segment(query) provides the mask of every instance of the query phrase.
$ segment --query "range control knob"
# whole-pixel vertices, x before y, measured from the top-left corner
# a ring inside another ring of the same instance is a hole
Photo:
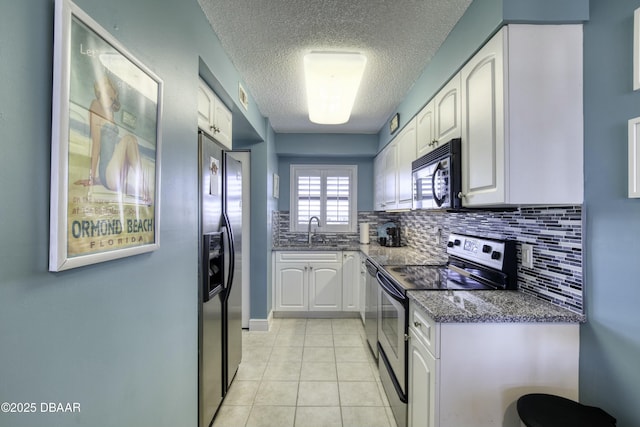
[[[456,246],[460,246],[461,245],[461,241],[459,239],[455,239],[454,241],[454,245]]]
[[[491,259],[494,260],[499,260],[501,257],[501,253],[497,251],[493,251],[491,254]]]
[[[450,248],[454,246],[454,242],[452,241],[450,241],[447,243],[447,248],[448,246]]]
[[[485,253],[490,253],[492,251],[492,247],[490,245],[486,245],[486,244],[482,246],[482,252]]]

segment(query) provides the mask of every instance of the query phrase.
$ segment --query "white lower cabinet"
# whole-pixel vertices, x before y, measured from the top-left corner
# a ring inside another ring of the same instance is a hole
[[[578,400],[579,323],[436,323],[412,301],[410,305],[409,324],[408,427],[493,427],[497,426],[520,427],[520,422],[516,409],[517,398],[529,393],[548,393]]]
[[[274,284],[275,292],[274,311],[360,311],[360,284],[359,280],[360,270],[360,259],[358,251],[280,251],[275,253]]]
[[[278,284],[276,288],[276,305],[277,309],[283,311],[287,310],[292,311],[308,311],[308,267],[307,263],[291,262],[278,263],[276,271],[276,283]]]
[[[360,255],[358,251],[343,251],[342,256],[343,260],[342,269],[342,311],[359,311],[360,307]]]
[[[365,322],[366,302],[366,285],[367,277],[368,273],[366,267],[366,262],[367,256],[360,252],[359,277],[359,304],[360,316],[363,323]]]
[[[308,265],[308,275],[309,279],[308,283],[309,293],[309,311],[338,311],[342,310],[342,291],[341,268],[341,263],[337,262],[321,262],[317,263],[311,262]]]
[[[412,328],[410,330],[410,338],[408,364],[409,374],[410,372],[408,388],[410,392],[408,403],[408,425],[415,427],[435,427],[435,404],[436,382],[436,361],[435,356],[430,353],[425,345],[418,337]]]

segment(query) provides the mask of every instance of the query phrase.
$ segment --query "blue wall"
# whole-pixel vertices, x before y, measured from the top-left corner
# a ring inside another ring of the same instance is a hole
[[[82,413],[15,415],[0,413],[0,426],[196,426],[197,394],[197,314],[196,285],[197,225],[195,159],[197,154],[196,86],[198,73],[209,70],[206,77],[234,112],[234,131],[252,151],[252,226],[255,233],[252,242],[252,318],[266,318],[271,308],[270,268],[271,210],[279,208],[271,193],[271,177],[274,172],[285,173],[286,158],[277,159],[277,140],[282,142],[282,156],[308,156],[289,148],[295,136],[275,135],[250,99],[250,111],[245,113],[236,106],[238,73],[226,56],[195,0],[77,0],[77,4],[115,35],[138,58],[158,74],[165,82],[163,139],[160,249],[151,253],[54,274],[47,271],[49,220],[50,130],[53,11],[53,0],[27,0],[0,3],[0,140],[4,149],[0,160],[0,186],[3,199],[0,214],[0,401],[31,402],[81,402]],[[412,117],[456,70],[504,20],[514,22],[547,21],[573,22],[589,18],[585,26],[585,120],[586,300],[588,321],[581,329],[581,400],[613,412],[622,427],[640,426],[640,407],[634,398],[640,394],[640,321],[637,255],[640,251],[640,201],[626,199],[626,120],[640,115],[640,93],[631,91],[633,10],[640,6],[640,0],[563,0],[475,0],[398,109],[404,119]],[[368,158],[390,139],[385,125],[370,148],[368,142],[345,157]],[[332,149],[320,154],[334,160]]]
[[[280,157],[278,164],[280,179],[280,196],[278,204],[278,210],[285,211],[290,211],[290,164],[327,164],[356,165],[358,169],[357,192],[358,190],[357,207],[357,211],[372,211],[374,190],[373,183],[373,164],[371,158],[355,157],[341,157],[339,158],[314,156],[316,157]]]
[[[251,136],[266,138],[267,128],[251,100],[250,112],[243,114],[236,106],[238,74],[224,52],[195,0],[77,0],[77,4],[111,33],[164,81],[164,112],[162,130],[160,248],[154,252],[58,273],[48,273],[48,265],[53,9],[53,0],[27,0],[0,2],[0,140],[4,151],[0,157],[0,187],[3,200],[0,212],[0,402],[80,402],[82,412],[73,414],[0,414],[0,426],[152,426],[197,426],[197,113],[197,79],[201,63],[205,63],[240,123],[251,124]],[[261,241],[266,259],[267,214],[264,209]]]
[[[280,181],[280,196],[277,206],[278,210],[290,211],[290,164],[333,164],[358,165],[358,194],[357,207],[358,211],[373,210],[373,159],[378,151],[378,136],[371,134],[276,134],[276,150],[279,160],[278,166]]]
[[[588,321],[581,329],[580,395],[584,402],[600,406],[616,416],[620,427],[640,427],[640,367],[640,288],[639,284],[640,268],[640,200],[627,198],[627,119],[640,116],[640,91],[632,91],[633,11],[640,6],[640,0],[591,0],[590,19],[584,26],[585,177],[586,243],[586,309]]]

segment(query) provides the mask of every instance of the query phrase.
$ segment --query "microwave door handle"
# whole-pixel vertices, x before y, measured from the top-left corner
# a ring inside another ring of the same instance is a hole
[[[438,171],[443,169],[442,162],[438,162],[438,163],[432,174],[432,192],[433,198],[435,202],[438,207],[441,207],[444,202],[444,196],[443,198],[439,198],[436,194],[436,187],[435,182]]]

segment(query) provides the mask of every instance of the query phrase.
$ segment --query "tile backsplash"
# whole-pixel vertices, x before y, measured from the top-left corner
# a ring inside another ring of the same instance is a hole
[[[390,213],[384,212],[358,212],[358,223],[370,223],[370,238],[372,242],[377,240],[377,227],[391,220],[401,226],[403,242],[409,246],[439,257],[446,251],[446,242],[450,232],[500,239],[513,239],[518,241],[518,285],[520,290],[575,312],[583,313],[583,209],[581,205],[561,207],[530,207],[509,211],[470,210],[462,212],[416,211]],[[272,228],[274,245],[279,246],[306,241],[307,234],[289,232],[289,211],[274,212]],[[358,233],[328,233],[317,236],[328,242],[342,244],[357,244],[359,237]],[[533,268],[522,267],[520,243],[532,244],[533,250]]]

